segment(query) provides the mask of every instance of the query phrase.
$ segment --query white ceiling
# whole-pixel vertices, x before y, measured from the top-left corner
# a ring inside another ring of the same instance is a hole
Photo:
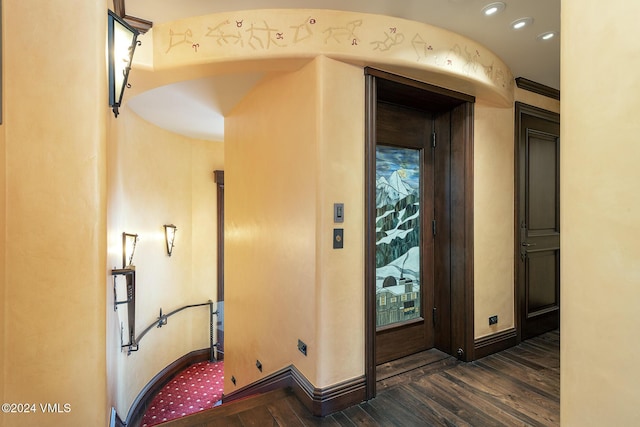
[[[501,58],[516,77],[522,77],[560,90],[560,0],[501,0],[507,5],[504,11],[496,16],[483,17],[482,8],[495,0],[239,0],[225,2],[217,0],[126,0],[126,14],[158,23],[168,22],[183,18],[237,10],[290,8],[313,9],[329,9],[388,15],[438,26],[468,37],[486,46]],[[200,139],[223,141],[223,117],[262,76],[257,74],[214,76],[213,77],[177,83],[154,89],[131,98],[128,102],[129,107],[146,120],[173,132]],[[519,31],[510,29],[510,23],[522,17],[533,17],[533,24]],[[548,31],[557,31],[558,36],[546,42],[537,41],[537,35]]]

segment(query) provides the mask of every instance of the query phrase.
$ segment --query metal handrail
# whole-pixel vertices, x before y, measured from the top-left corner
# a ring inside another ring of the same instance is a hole
[[[128,346],[128,356],[132,352],[138,351],[140,341],[148,332],[154,328],[160,328],[163,326],[167,325],[168,318],[186,309],[208,305],[210,314],[209,318],[210,328],[210,355],[209,359],[212,363],[215,359],[214,354],[214,348],[218,345],[213,343],[213,316],[218,314],[218,311],[213,309],[213,301],[211,300],[205,303],[186,305],[172,311],[167,314],[163,314],[162,309],[160,307],[159,315],[157,319],[140,333],[131,343],[122,345],[123,348]]]

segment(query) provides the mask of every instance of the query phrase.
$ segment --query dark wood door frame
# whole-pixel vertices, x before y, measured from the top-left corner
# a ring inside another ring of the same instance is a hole
[[[473,109],[474,97],[370,68],[365,68],[366,95],[365,160],[365,367],[366,399],[372,399],[376,393],[376,366],[375,362],[376,328],[375,286],[370,285],[375,282],[375,189],[376,107],[379,99],[417,108],[429,108],[434,115],[445,114],[450,125],[449,141],[436,156],[436,171],[441,180],[437,190],[441,192],[436,214],[442,218],[438,226],[438,234],[444,238],[436,239],[439,267],[438,279],[441,283],[436,286],[436,303],[445,308],[436,319],[436,347],[465,361],[474,360],[473,239]]]
[[[217,189],[217,214],[216,218],[217,228],[217,310],[218,314],[217,327],[217,348],[218,360],[223,360],[224,356],[224,171],[220,170],[214,170],[214,179]]]

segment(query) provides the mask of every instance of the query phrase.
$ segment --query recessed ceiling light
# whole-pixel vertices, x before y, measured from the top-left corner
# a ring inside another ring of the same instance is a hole
[[[554,31],[550,31],[538,35],[537,38],[537,40],[542,41],[546,41],[550,40],[556,36],[558,34]]]
[[[511,23],[511,28],[515,30],[519,30],[533,23],[533,18],[527,17],[523,18],[521,18]]]
[[[504,2],[494,2],[489,4],[488,4],[482,8],[482,11],[485,16],[491,16],[495,15],[499,13],[505,9],[506,5]]]

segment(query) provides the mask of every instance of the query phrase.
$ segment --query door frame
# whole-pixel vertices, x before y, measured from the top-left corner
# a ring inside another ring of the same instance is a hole
[[[474,360],[473,227],[473,108],[475,97],[371,68],[365,68],[365,272],[364,276],[365,296],[365,366],[366,400],[376,397],[376,365],[375,360],[376,338],[376,327],[375,286],[370,285],[375,282],[375,188],[376,108],[378,100],[382,94],[379,90],[381,85],[405,88],[400,95],[384,88],[385,96],[396,97],[404,103],[425,103],[423,98],[427,93],[430,101],[437,109],[450,111],[452,125],[450,132],[450,146],[440,152],[435,161],[441,177],[442,203],[435,202],[443,217],[442,226],[438,225],[438,233],[443,237],[436,241],[437,250],[442,253],[440,271],[435,273],[441,284],[436,284],[436,303],[444,306],[443,314],[436,323],[436,347],[464,361]]]
[[[522,238],[519,219],[520,205],[520,158],[521,154],[520,150],[522,139],[526,137],[525,132],[527,131],[523,127],[523,116],[525,115],[560,124],[560,114],[524,103],[520,102],[515,103],[514,171],[514,311],[516,330],[516,343],[522,342],[523,329],[522,321],[524,298],[524,289],[521,289],[520,282],[521,269],[520,256]]]
[[[217,360],[224,360],[224,170],[214,170],[214,181],[216,184],[216,193],[217,209],[216,216],[217,238],[216,246],[217,250],[217,307],[216,311],[217,315]]]

